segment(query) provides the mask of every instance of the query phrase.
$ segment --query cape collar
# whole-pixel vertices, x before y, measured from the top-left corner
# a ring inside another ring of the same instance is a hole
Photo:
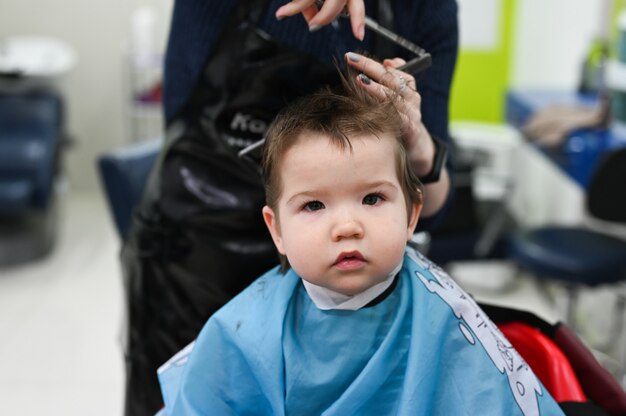
[[[367,305],[387,290],[392,284],[396,275],[400,270],[402,266],[402,261],[383,281],[371,287],[360,293],[353,295],[345,295],[334,291],[324,287],[313,284],[303,279],[301,280],[308,294],[318,309],[325,310],[357,310]]]

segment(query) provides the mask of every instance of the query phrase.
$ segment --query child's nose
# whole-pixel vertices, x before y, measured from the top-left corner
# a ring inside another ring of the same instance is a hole
[[[332,237],[334,241],[337,241],[348,238],[363,238],[364,230],[362,226],[360,221],[355,218],[351,216],[342,216],[335,224],[332,231]]]

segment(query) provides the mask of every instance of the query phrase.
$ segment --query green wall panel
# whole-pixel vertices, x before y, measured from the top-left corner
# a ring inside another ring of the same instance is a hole
[[[461,49],[459,55],[452,87],[450,107],[450,116],[452,120],[474,120],[488,122],[501,122],[504,118],[504,101],[510,78],[510,64],[512,53],[512,39],[514,31],[514,14],[516,0],[501,0],[499,27],[499,41],[493,50],[474,51]],[[480,2],[475,2],[478,7]]]

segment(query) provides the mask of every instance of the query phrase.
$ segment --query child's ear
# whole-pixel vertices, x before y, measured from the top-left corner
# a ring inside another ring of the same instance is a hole
[[[415,203],[411,205],[411,210],[409,218],[407,233],[407,241],[413,236],[418,220],[420,213],[422,209],[422,203]]]
[[[283,245],[283,241],[281,236],[280,229],[278,222],[278,218],[274,211],[268,206],[264,206],[262,210],[263,217],[267,227],[270,233],[274,243],[277,249],[280,254],[285,255],[285,253]]]

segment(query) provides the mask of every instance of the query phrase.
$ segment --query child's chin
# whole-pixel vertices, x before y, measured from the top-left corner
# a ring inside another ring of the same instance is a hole
[[[330,289],[345,295],[352,296],[362,293],[379,283],[384,279],[378,279],[374,281],[362,282],[352,282],[343,285],[336,289]]]

